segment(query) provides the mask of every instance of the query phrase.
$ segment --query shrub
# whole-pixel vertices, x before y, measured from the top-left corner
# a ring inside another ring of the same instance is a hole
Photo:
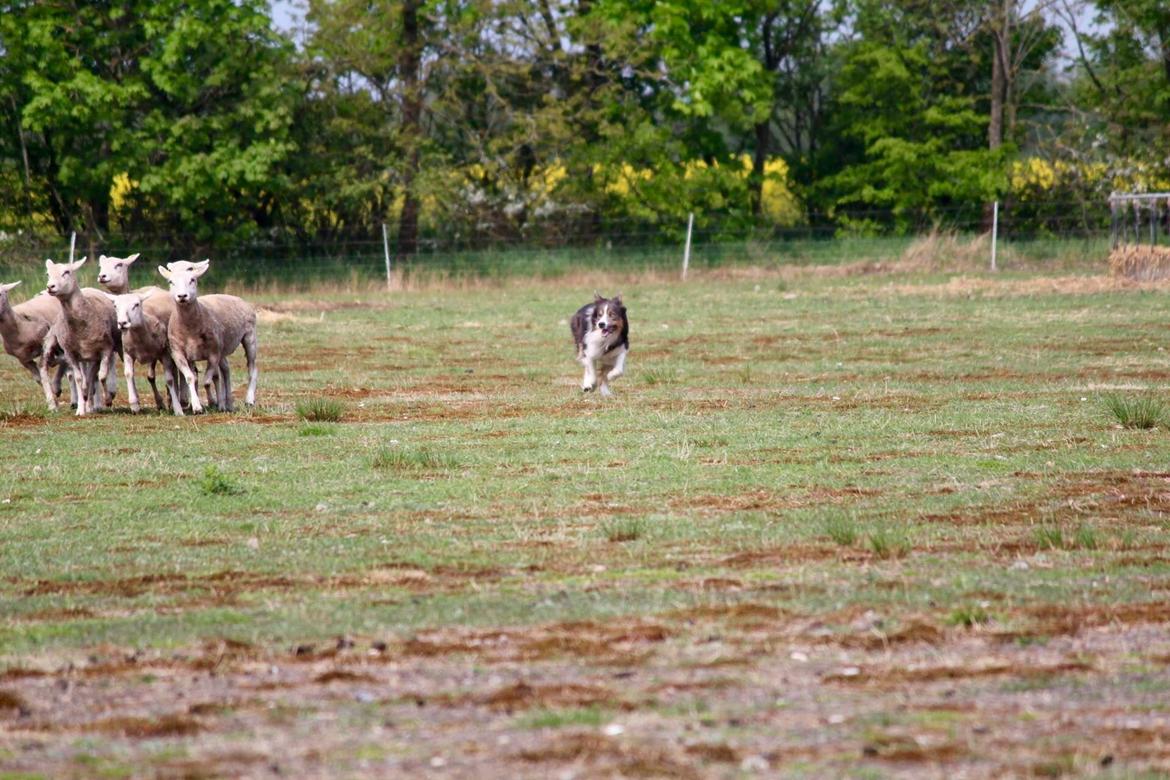
[[[643,520],[635,518],[623,518],[605,522],[600,529],[609,542],[618,543],[638,540],[645,535],[646,527]]]
[[[877,528],[868,535],[869,548],[880,558],[894,558],[903,557],[911,551],[912,545],[910,538],[906,533],[888,528]]]
[[[824,524],[824,532],[831,540],[842,546],[852,546],[857,542],[859,535],[857,525],[852,519],[844,517],[833,517]]]

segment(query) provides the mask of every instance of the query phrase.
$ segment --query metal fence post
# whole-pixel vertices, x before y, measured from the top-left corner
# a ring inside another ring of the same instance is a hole
[[[694,212],[690,212],[688,220],[688,226],[683,261],[681,278],[684,282],[687,277],[691,252],[694,216]]]
[[[70,251],[69,256],[69,262],[72,263],[74,262],[75,251],[76,237],[76,233],[74,230],[71,235]]]
[[[997,199],[993,205],[993,220],[991,242],[990,270],[994,272],[997,271],[997,249],[998,227],[999,203]]]
[[[382,223],[383,246],[384,250],[385,265],[387,292],[392,291],[392,273],[391,258],[388,246],[388,233],[386,224]]]

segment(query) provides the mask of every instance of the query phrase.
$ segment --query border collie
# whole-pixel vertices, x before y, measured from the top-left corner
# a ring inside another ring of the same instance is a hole
[[[608,300],[596,292],[594,301],[581,307],[571,319],[570,326],[577,353],[577,359],[585,368],[581,389],[586,393],[599,386],[600,395],[604,397],[613,396],[607,384],[623,374],[626,357],[629,349],[629,323],[626,309],[619,294]]]

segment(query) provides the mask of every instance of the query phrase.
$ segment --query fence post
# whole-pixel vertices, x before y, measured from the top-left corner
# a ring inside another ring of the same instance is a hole
[[[993,220],[991,240],[991,246],[990,269],[993,272],[997,271],[997,250],[998,228],[999,203],[997,199],[993,205]]]
[[[74,230],[71,235],[70,251],[69,256],[69,261],[70,263],[74,262],[75,251],[76,237],[76,233]]]
[[[688,224],[683,261],[681,278],[684,282],[687,277],[691,252],[693,226],[694,218],[694,213],[690,212],[688,220]]]
[[[392,273],[391,258],[388,246],[388,234],[386,224],[382,222],[382,228],[384,255],[385,260],[386,282],[388,292],[392,291]]]

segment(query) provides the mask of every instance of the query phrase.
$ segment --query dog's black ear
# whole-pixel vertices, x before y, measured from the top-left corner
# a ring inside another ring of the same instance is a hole
[[[595,298],[595,302],[599,302],[604,300],[604,296],[602,296],[599,292],[595,290],[594,294]]]
[[[624,305],[622,300],[622,296],[620,292],[611,299],[614,303],[620,306]]]

